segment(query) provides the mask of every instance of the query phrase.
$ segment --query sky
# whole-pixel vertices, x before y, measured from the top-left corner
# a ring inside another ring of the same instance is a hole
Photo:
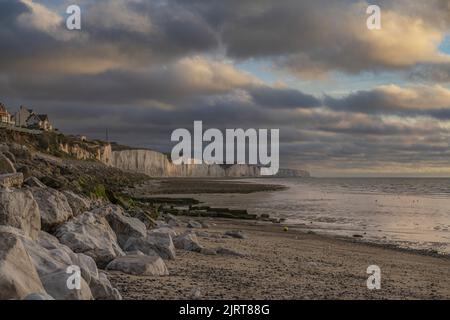
[[[111,139],[123,144],[169,152],[173,145],[170,141],[171,132],[178,128],[192,129],[194,120],[202,120],[204,128],[280,129],[280,166],[308,170],[315,176],[450,176],[450,2],[446,0],[381,0],[368,2],[357,0],[328,1],[276,0],[114,0],[0,0],[0,101],[14,112],[21,104],[48,115],[56,127],[68,134],[82,134],[92,138],[104,138],[107,128]],[[81,7],[81,30],[68,31],[66,27],[66,7],[75,3]],[[381,30],[369,30],[366,25],[368,4],[381,7]]]

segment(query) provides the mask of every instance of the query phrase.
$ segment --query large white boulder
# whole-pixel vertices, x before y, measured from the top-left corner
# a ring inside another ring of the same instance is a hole
[[[74,260],[74,264],[79,266],[81,270],[82,276],[89,285],[91,284],[92,279],[95,279],[99,277],[99,274],[97,266],[93,258],[82,253],[79,253],[75,259]]]
[[[105,275],[99,271],[93,258],[82,253],[76,254],[68,247],[60,243],[57,238],[45,232],[41,231],[38,238],[39,244],[54,253],[59,252],[67,252],[71,259],[70,265],[74,265],[80,268],[82,278],[90,288],[93,298],[98,299],[107,299],[116,300],[121,298],[119,292],[111,284]],[[78,297],[77,296],[73,297],[69,296],[68,298],[83,298],[85,294]],[[67,263],[64,267],[68,267]]]
[[[144,255],[127,255],[115,259],[108,264],[107,269],[108,270],[120,271],[129,274],[143,276],[160,276],[169,275],[167,267],[163,260],[159,256],[155,255],[150,256]]]
[[[77,216],[89,210],[91,206],[91,201],[87,198],[83,196],[77,194],[71,191],[65,190],[63,193],[67,199],[68,203],[72,210],[74,216]]]
[[[99,267],[103,268],[111,261],[118,256],[125,255],[119,245],[115,234],[104,217],[89,212],[85,212],[60,226],[56,231],[55,235],[61,243],[66,245],[77,253],[83,253],[93,258]]]
[[[46,270],[50,274],[57,273],[62,278],[61,270],[67,269],[68,266],[79,266],[83,280],[89,287],[93,296],[90,297],[86,286],[82,285],[81,292],[72,293],[64,289],[57,287],[55,283],[49,281],[47,277],[43,280],[44,284],[49,286],[48,290],[57,290],[57,293],[48,292],[57,299],[89,299],[93,298],[98,299],[119,299],[120,295],[116,289],[111,284],[105,275],[100,273],[93,258],[82,253],[76,254],[68,247],[60,243],[57,238],[45,232],[40,231],[38,239],[38,243],[43,247],[41,251],[47,251],[47,262],[41,264],[44,266],[52,265],[52,270]],[[41,253],[41,257],[46,255]],[[61,296],[62,294],[67,296]]]
[[[153,232],[148,232],[146,238],[129,238],[124,247],[124,251],[134,251],[138,250],[142,252],[147,255],[153,255],[158,254],[161,258],[166,259],[175,259],[176,256],[175,249],[172,239],[169,233]]]
[[[92,278],[90,286],[93,295],[95,299],[100,300],[123,300],[118,290],[112,286],[106,274],[100,271],[98,278]]]
[[[65,195],[57,190],[50,188],[31,188],[33,195],[39,206],[41,218],[42,229],[46,231],[52,231],[58,226],[70,219],[74,215]]]
[[[141,237],[145,237],[147,230],[145,224],[138,219],[130,217],[125,216],[121,208],[116,206],[109,206],[105,208],[106,212],[105,217],[111,227],[114,231],[117,237],[120,246],[123,247],[128,239],[132,237],[137,238]]]
[[[46,235],[42,231],[37,241],[24,238],[23,243],[35,266],[46,292],[56,300],[88,300],[92,299],[89,287],[81,272],[81,289],[72,289],[67,286],[67,282],[71,274],[67,272],[69,266],[77,266],[81,268],[78,255],[71,251],[68,247],[58,243],[53,239],[51,235]],[[46,243],[47,248],[43,247],[40,243]]]
[[[73,275],[67,272],[67,268],[62,268],[64,269],[57,270],[51,273],[41,276],[41,280],[48,294],[56,300],[93,300],[93,298],[90,287],[82,277],[80,279],[80,288],[75,288],[69,287],[68,282],[71,282],[69,278]]]
[[[22,299],[32,293],[46,293],[35,267],[23,244],[21,237],[16,234],[6,231],[4,229],[0,231],[0,300],[17,299]]]
[[[22,230],[29,236],[34,239],[36,238],[41,227],[41,219],[38,205],[30,191],[26,190],[16,190],[0,189],[0,225],[8,225]]]
[[[165,233],[169,234],[172,238],[172,239],[178,235],[177,231],[169,227],[159,227],[157,228],[148,230],[148,233]]]
[[[173,239],[175,247],[178,249],[186,250],[188,251],[201,252],[202,248],[203,248],[199,243],[197,237],[194,233],[187,232]]]

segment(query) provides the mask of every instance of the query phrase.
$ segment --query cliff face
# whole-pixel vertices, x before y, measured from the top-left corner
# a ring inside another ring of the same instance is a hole
[[[108,164],[112,166],[123,170],[142,173],[156,177],[255,177],[260,176],[260,170],[258,166],[242,165],[230,165],[226,166],[201,164],[202,165],[175,165],[169,161],[166,155],[161,153],[149,150],[125,150],[121,151],[112,151],[111,160]]]
[[[104,145],[99,145],[91,146],[85,144],[59,143],[59,150],[77,159],[82,160],[96,160],[100,161],[104,163],[110,163],[112,154],[111,145],[108,144]]]
[[[37,151],[60,157],[70,157],[81,160],[97,160],[107,164],[111,162],[111,157],[112,149],[110,143],[99,141],[85,141],[73,136],[67,136],[63,134],[55,132],[44,132],[37,134],[21,131],[15,128],[5,130],[0,130],[0,142],[11,143],[16,143],[20,145],[27,146],[30,150]]]

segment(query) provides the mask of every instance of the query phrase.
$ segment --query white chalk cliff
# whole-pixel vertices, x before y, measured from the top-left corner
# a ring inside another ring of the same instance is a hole
[[[260,176],[260,169],[258,166],[244,165],[230,165],[224,166],[215,164],[211,165],[205,164],[185,165],[176,165],[171,162],[166,155],[159,152],[148,150],[124,150],[122,151],[113,151],[108,164],[114,167],[127,171],[143,173],[155,177],[255,177]]]
[[[222,165],[214,164],[176,165],[171,162],[165,154],[150,150],[124,150],[120,151],[113,151],[107,164],[120,169],[127,171],[143,173],[155,177],[246,177],[260,177],[260,167],[253,165]],[[289,170],[289,176],[305,177],[310,175],[305,171],[290,170],[288,169],[281,169],[285,173]]]

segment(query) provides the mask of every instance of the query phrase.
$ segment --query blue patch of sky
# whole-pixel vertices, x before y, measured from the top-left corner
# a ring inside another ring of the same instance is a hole
[[[297,89],[303,92],[319,96],[327,95],[336,96],[344,96],[354,91],[369,90],[379,86],[393,84],[401,86],[407,85],[409,81],[405,75],[400,72],[390,72],[386,71],[382,72],[365,72],[354,75],[347,74],[340,72],[330,72],[325,78],[313,79],[301,78],[287,72],[276,69],[270,60],[262,60],[250,59],[234,64],[237,68],[246,72],[256,77],[268,85],[283,84],[290,88]]]
[[[450,34],[447,34],[443,41],[442,42],[439,47],[439,51],[446,54],[450,54]]]

